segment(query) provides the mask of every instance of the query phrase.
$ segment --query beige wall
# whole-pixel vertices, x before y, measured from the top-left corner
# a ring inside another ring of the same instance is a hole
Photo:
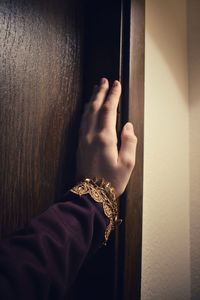
[[[188,56],[189,60],[189,91],[190,113],[190,221],[191,260],[191,288],[192,300],[200,300],[200,0],[188,0],[189,10],[189,25],[188,29],[189,37],[188,42],[189,48]]]
[[[179,300],[190,299],[190,254],[189,231],[189,121],[187,53],[187,17],[186,0],[146,0],[146,41],[145,84],[145,127],[144,160],[144,202],[143,229],[142,300]]]

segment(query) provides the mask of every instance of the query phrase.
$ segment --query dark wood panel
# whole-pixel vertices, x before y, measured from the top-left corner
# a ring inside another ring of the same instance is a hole
[[[124,99],[125,106],[122,109],[122,114],[123,118],[127,118],[134,124],[135,132],[138,138],[137,155],[136,165],[125,194],[124,196],[125,200],[122,204],[125,217],[125,226],[124,237],[125,241],[124,258],[124,267],[123,290],[122,299],[130,300],[133,299],[140,299],[141,293],[141,265],[142,243],[142,214],[143,192],[143,152],[144,130],[144,61],[145,39],[145,0],[124,0],[124,46],[126,47],[124,56],[124,60],[125,65],[122,69],[123,82],[125,86],[125,93],[126,99]]]
[[[79,115],[81,78],[82,12],[81,1],[67,0],[51,1],[39,0],[35,1],[23,0],[0,1],[0,132],[1,136],[0,143],[0,225],[1,234],[5,235],[26,222],[34,215],[38,213],[58,198],[61,192],[73,182],[74,150],[76,145],[77,129],[79,125]]]

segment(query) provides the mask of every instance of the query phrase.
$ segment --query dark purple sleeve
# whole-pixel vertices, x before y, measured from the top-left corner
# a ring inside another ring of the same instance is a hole
[[[0,299],[25,299],[34,300],[53,299],[63,299],[74,280],[80,268],[84,261],[101,247],[104,240],[104,235],[108,220],[104,214],[101,205],[97,203],[88,196],[80,197],[69,191],[65,196],[66,201],[55,204],[37,218],[33,219],[31,223],[25,228],[15,233],[0,243]]]

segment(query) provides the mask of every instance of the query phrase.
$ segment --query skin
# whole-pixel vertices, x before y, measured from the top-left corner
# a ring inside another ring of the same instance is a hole
[[[103,178],[111,183],[115,190],[116,196],[119,197],[124,191],[127,185],[135,164],[136,154],[137,138],[134,132],[132,123],[128,122],[124,125],[121,134],[121,146],[119,150],[117,146],[118,142],[116,129],[117,113],[117,109],[121,93],[121,84],[116,79],[109,90],[109,81],[105,78],[102,78],[99,85],[94,86],[93,92],[90,101],[86,105],[82,119],[80,130],[79,143],[77,151],[77,179],[80,180],[86,177],[91,178],[96,176],[97,177]]]

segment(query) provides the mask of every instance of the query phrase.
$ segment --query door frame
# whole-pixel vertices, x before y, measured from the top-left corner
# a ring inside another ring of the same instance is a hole
[[[86,266],[86,271],[81,278],[82,285],[84,286],[94,278],[94,270],[98,270],[98,279],[105,290],[105,294],[104,299],[123,300],[141,299],[141,266],[142,244],[142,213],[143,191],[143,151],[144,129],[144,60],[145,38],[145,0],[103,0],[98,2],[90,0],[85,1],[85,2],[85,33],[83,39],[85,52],[83,58],[83,107],[85,102],[89,98],[93,85],[98,81],[100,77],[107,77],[111,83],[114,79],[119,79],[122,83],[122,92],[120,104],[118,110],[117,132],[119,137],[123,125],[128,121],[132,122],[138,139],[137,154],[136,164],[125,193],[121,197],[119,206],[120,216],[124,221],[111,237],[109,243],[93,261],[91,271]],[[87,277],[89,272],[91,272],[91,277]]]
[[[122,14],[121,37],[121,62],[120,77],[124,90],[122,94],[121,109],[121,127],[128,120],[134,124],[134,130],[138,139],[136,162],[134,170],[126,190],[120,202],[121,215],[124,220],[123,230],[118,230],[118,242],[116,246],[118,253],[116,260],[121,261],[121,269],[119,266],[116,271],[116,279],[117,281],[115,291],[120,291],[120,299],[124,299],[128,300],[141,298],[141,269],[142,247],[142,218],[143,196],[143,156],[144,134],[144,73],[145,51],[145,0],[123,0],[121,14]],[[116,294],[115,299],[119,299]]]

